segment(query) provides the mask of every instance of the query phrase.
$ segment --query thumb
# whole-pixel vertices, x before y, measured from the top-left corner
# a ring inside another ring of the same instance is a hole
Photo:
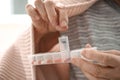
[[[50,52],[56,52],[60,51],[60,47],[59,43],[55,45],[52,47],[53,48],[48,51]]]

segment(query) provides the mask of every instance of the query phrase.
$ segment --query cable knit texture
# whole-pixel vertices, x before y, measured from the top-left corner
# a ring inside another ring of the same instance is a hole
[[[69,30],[67,32],[63,33],[60,34],[63,35],[68,35],[70,44],[70,48],[71,50],[76,49],[82,48],[88,43],[92,45],[93,46],[98,48],[98,50],[119,50],[120,52],[120,15],[119,11],[116,10],[108,4],[103,0],[101,0],[96,3],[83,14],[81,15],[75,16],[69,19]],[[71,76],[72,76],[71,80],[87,80],[83,74],[80,70],[80,69],[73,65],[71,65]]]

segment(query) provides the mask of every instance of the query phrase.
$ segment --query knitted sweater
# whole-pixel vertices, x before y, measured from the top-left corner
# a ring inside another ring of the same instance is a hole
[[[60,34],[65,34],[69,36],[70,44],[70,48],[73,49],[84,47],[85,44],[88,43],[92,44],[92,46],[94,46],[98,47],[99,50],[104,50],[113,49],[120,50],[120,41],[119,43],[120,37],[120,19],[119,15],[116,10],[115,10],[108,5],[102,0],[93,5],[88,11],[87,11],[81,15],[74,16],[69,19],[69,29],[66,33],[62,33]],[[28,30],[26,30],[6,52],[2,59],[0,63],[0,80],[35,80],[34,77],[34,72],[33,68],[29,62],[28,55],[32,54],[34,52],[33,35],[33,30],[31,26]],[[78,68],[73,65],[71,67],[71,73],[73,73],[73,75],[71,77],[72,80],[86,80],[85,78]],[[81,6],[79,10],[83,10],[82,12],[89,8],[84,6],[81,9]],[[71,11],[71,13],[75,13],[73,12]],[[80,1],[78,0],[77,0],[75,1]],[[93,1],[92,5],[94,3]],[[87,6],[89,5],[88,3]]]
[[[98,48],[98,50],[120,50],[120,15],[119,11],[116,10],[105,2],[104,0],[100,0],[89,9],[81,15],[75,16],[69,19],[69,30],[66,32],[61,34],[63,35],[67,35],[69,36],[70,46],[71,50],[76,49],[82,48],[88,43]],[[72,77],[74,77],[70,80],[87,80],[83,74],[80,70],[80,69],[73,65],[71,65],[71,69]]]

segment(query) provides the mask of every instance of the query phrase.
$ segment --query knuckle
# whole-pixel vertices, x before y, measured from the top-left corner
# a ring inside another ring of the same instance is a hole
[[[41,12],[40,14],[43,19],[45,19],[47,16],[48,15]]]
[[[96,67],[94,71],[94,76],[96,77],[100,77],[104,74],[101,73],[103,72],[101,68]]]
[[[107,57],[103,57],[102,63],[103,62],[105,64],[107,64],[109,60],[108,59]]]
[[[42,19],[47,22],[48,22],[48,18],[46,17],[44,16],[46,15],[42,16]]]
[[[101,77],[108,78],[112,77],[110,76],[111,74],[111,70],[109,69],[104,69],[104,71],[102,71],[102,76]]]
[[[49,17],[49,19],[51,23],[55,23],[57,19],[57,17],[56,19],[57,15],[51,15],[53,16]]]
[[[109,64],[107,63],[111,61],[111,56],[103,56],[103,63],[105,64]]]
[[[85,56],[85,57],[90,59],[93,58],[95,57],[93,56],[95,56],[93,51],[91,50],[86,50],[88,51],[84,53],[86,53]]]
[[[56,18],[57,16],[56,12],[55,14],[54,12],[53,18]]]
[[[46,0],[45,3],[45,5],[49,5],[50,6],[54,5],[54,2],[51,0]]]

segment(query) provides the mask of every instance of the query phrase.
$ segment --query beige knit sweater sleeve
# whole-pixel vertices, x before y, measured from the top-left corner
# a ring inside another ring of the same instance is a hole
[[[85,11],[97,1],[99,0],[53,0],[59,4],[55,5],[59,7],[58,8],[60,7],[61,8],[66,12],[69,17],[77,15],[83,13]]]

